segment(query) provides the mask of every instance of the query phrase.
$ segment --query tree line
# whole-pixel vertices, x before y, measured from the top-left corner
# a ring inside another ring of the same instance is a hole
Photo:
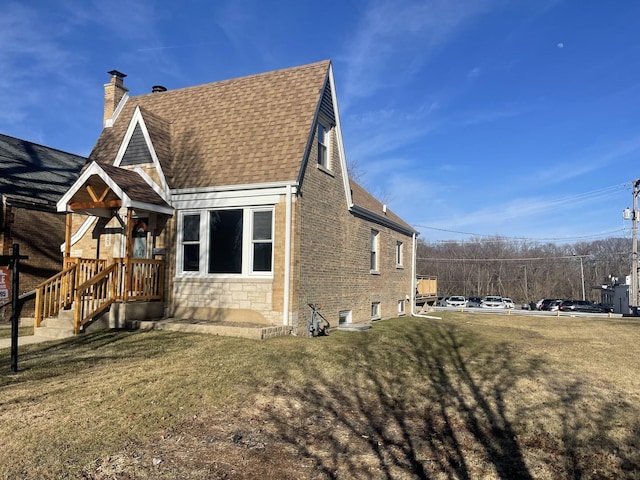
[[[437,276],[438,280],[438,294],[473,296],[500,295],[510,297],[517,303],[528,303],[544,298],[582,299],[583,287],[586,300],[599,302],[602,286],[625,282],[631,271],[631,240],[627,238],[612,238],[567,244],[544,243],[494,237],[490,238],[476,238],[465,241],[428,242],[419,238],[417,249],[417,275]]]

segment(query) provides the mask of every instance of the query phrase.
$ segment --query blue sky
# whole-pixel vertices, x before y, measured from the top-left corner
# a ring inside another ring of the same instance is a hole
[[[0,132],[77,154],[88,155],[102,127],[103,86],[108,80],[107,70],[117,69],[129,75],[124,82],[132,95],[148,93],[155,83],[174,89],[329,59],[333,61],[347,160],[354,165],[362,183],[430,241],[463,240],[496,235],[540,241],[571,242],[630,235],[631,223],[622,219],[622,210],[632,205],[631,182],[640,176],[640,2],[625,0],[610,2],[590,0],[357,0],[351,1],[185,0],[178,2],[131,0],[116,3],[94,0],[4,0],[0,24]]]

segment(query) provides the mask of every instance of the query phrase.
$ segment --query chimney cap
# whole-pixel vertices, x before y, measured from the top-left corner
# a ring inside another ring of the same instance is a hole
[[[107,73],[112,76],[115,77],[122,79],[126,77],[127,75],[114,69],[108,72]]]
[[[168,91],[166,90],[168,89],[164,86],[160,85],[155,85],[153,86],[152,87],[152,93],[160,93]]]

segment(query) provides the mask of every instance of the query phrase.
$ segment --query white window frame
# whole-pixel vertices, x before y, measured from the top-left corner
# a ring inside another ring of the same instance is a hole
[[[401,316],[406,314],[405,307],[405,301],[403,300],[399,300],[398,303],[398,315],[400,315]]]
[[[275,210],[274,206],[264,207],[231,206],[219,208],[193,209],[181,211],[178,217],[178,235],[177,244],[179,248],[177,254],[177,277],[215,278],[226,277],[273,277],[274,272],[275,232]],[[243,210],[242,226],[243,227],[241,273],[208,273],[209,253],[209,227],[210,211],[227,211],[230,210]],[[272,214],[271,229],[271,271],[253,271],[253,265],[253,220],[255,212],[264,212],[269,210]],[[184,217],[190,215],[200,215],[200,236],[199,240],[200,250],[198,271],[184,271],[183,254],[183,227]]]
[[[378,302],[372,302],[371,305],[371,319],[373,320],[377,320],[381,318],[381,308],[379,300]]]
[[[251,208],[249,209],[245,209],[250,211],[250,229],[249,242],[250,246],[249,251],[249,270],[252,275],[262,276],[266,275],[272,277],[274,268],[273,261],[274,263],[274,231],[275,227],[274,208]],[[260,243],[271,243],[271,271],[254,271],[254,245]],[[258,240],[254,239],[254,230],[253,232],[254,218],[255,214],[261,212],[271,212],[271,226],[270,239],[266,240]],[[245,239],[245,234],[243,229],[243,242]]]
[[[330,135],[331,129],[321,121],[318,121],[316,130],[317,148],[317,157],[318,166],[331,171],[331,158],[330,145],[331,147]],[[325,155],[320,155],[322,151]]]
[[[396,268],[402,268],[404,265],[404,242],[398,240],[397,242],[396,240]]]
[[[182,276],[201,276],[201,273],[207,269],[203,270],[203,261],[202,248],[203,236],[205,233],[203,230],[203,224],[207,225],[203,220],[203,214],[206,214],[206,211],[189,211],[181,212],[178,219],[178,240],[177,245],[179,245],[177,254],[178,258],[178,274]],[[199,244],[199,254],[198,271],[184,271],[184,244]],[[199,218],[199,239],[196,241],[190,241],[186,242],[183,240],[184,216],[193,216],[198,214]]]
[[[380,231],[371,228],[370,239],[370,272],[375,274],[379,273],[380,258],[379,257],[380,250],[379,246],[380,242],[379,240],[380,236]]]

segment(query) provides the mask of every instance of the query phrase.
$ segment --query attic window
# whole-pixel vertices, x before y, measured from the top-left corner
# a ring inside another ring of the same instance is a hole
[[[329,131],[327,127],[321,123],[318,123],[317,132],[318,156],[318,165],[327,169],[331,168],[330,167],[329,162],[329,150],[328,145],[329,135]]]

